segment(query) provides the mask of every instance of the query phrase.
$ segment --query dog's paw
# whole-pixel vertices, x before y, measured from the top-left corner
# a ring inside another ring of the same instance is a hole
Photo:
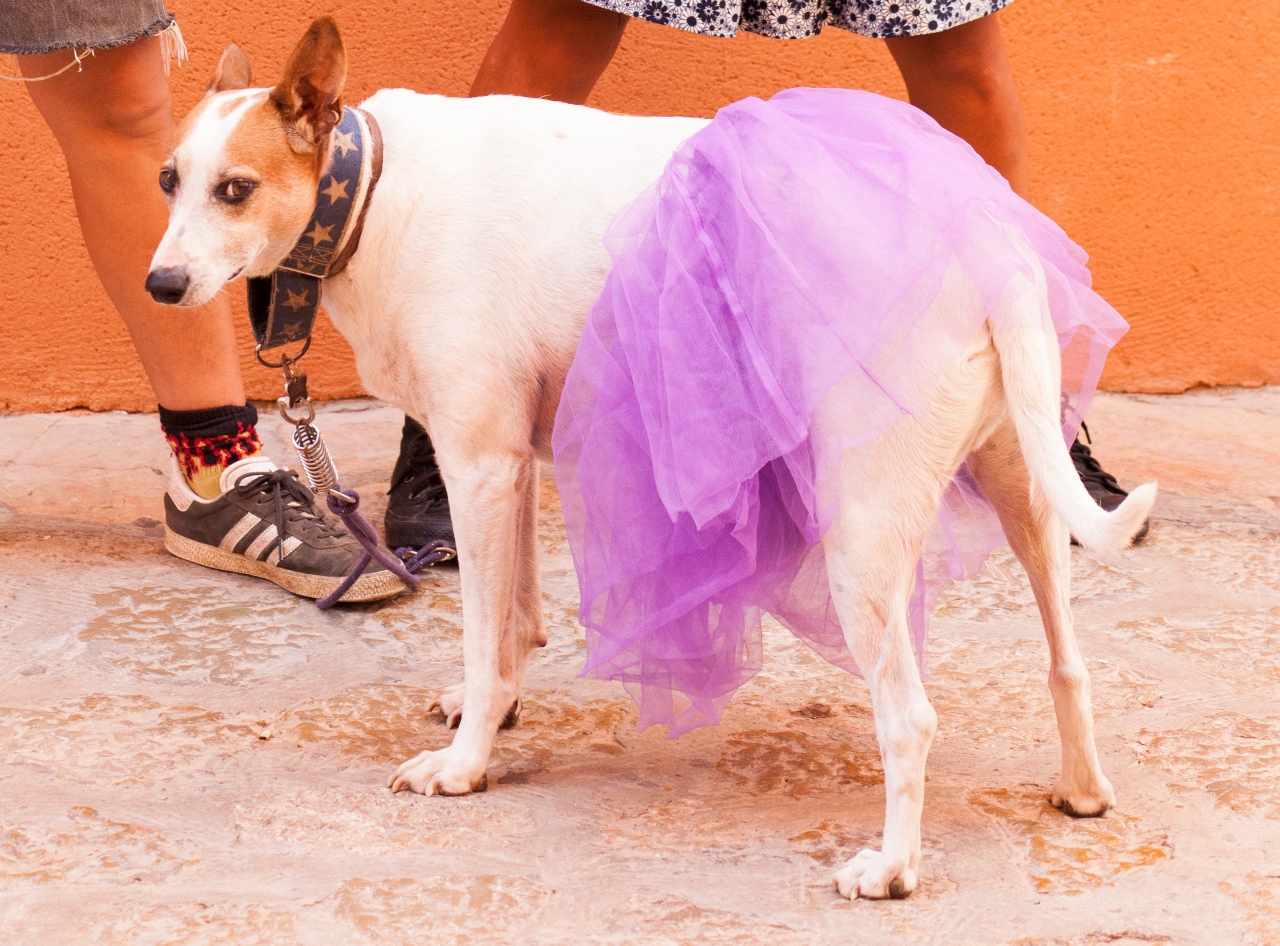
[[[464,705],[464,685],[458,685],[441,693],[428,707],[428,712],[439,713],[449,729],[456,729],[459,725],[462,717]],[[509,729],[515,726],[518,721],[521,709],[521,700],[515,699],[499,726],[500,729]]]
[[[1116,797],[1113,788],[1104,776],[1099,775],[1084,785],[1069,785],[1065,779],[1060,779],[1054,788],[1051,797],[1051,804],[1070,816],[1079,818],[1090,817],[1100,817],[1116,805]]]
[[[449,729],[456,729],[461,721],[464,699],[464,684],[459,684],[439,694],[435,700],[428,707],[428,713],[440,713]]]
[[[888,861],[880,851],[864,848],[848,862],[834,877],[835,885],[841,895],[851,900],[860,897],[871,899],[906,899],[915,889],[919,880],[916,871],[902,864]]]
[[[441,750],[425,751],[403,763],[389,779],[388,784],[393,792],[407,790],[426,795],[460,795],[487,790],[487,778],[483,765],[476,767],[461,760],[451,745]]]

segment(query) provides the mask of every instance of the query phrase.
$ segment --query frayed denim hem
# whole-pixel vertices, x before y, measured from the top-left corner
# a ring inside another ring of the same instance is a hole
[[[107,49],[128,45],[162,33],[176,26],[176,19],[173,14],[167,13],[153,24],[124,36],[104,39],[93,39],[81,38],[66,40],[59,40],[43,45],[25,45],[6,42],[0,36],[0,53],[11,55],[39,55],[64,50]]]

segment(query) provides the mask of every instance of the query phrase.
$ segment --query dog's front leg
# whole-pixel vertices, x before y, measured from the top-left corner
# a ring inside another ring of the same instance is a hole
[[[516,670],[517,701],[503,720],[503,728],[515,725],[518,720],[523,683],[529,660],[533,651],[546,645],[548,638],[544,616],[540,579],[537,538],[539,485],[538,464],[534,461],[526,481],[517,533],[517,555],[515,583],[514,632],[509,638]]]
[[[514,633],[505,636],[513,650],[512,658],[516,666],[517,699],[502,721],[501,728],[514,727],[519,718],[525,673],[531,653],[548,642],[542,603],[537,547],[537,527],[539,483],[535,461],[533,475],[528,477],[515,541],[520,552],[516,559],[515,604],[513,609]],[[462,718],[465,704],[465,685],[458,685],[441,693],[428,709],[439,712],[449,728],[457,728]]]
[[[522,561],[533,546],[521,534],[530,524],[531,479],[536,475],[536,466],[530,453],[487,454],[464,463],[452,463],[446,449],[439,450],[450,498],[458,546],[463,609],[464,675],[462,714],[453,743],[445,749],[424,752],[402,764],[388,783],[393,790],[407,789],[426,794],[461,794],[486,788],[485,774],[497,729],[518,704],[520,680],[526,661],[517,658],[517,640],[527,619],[527,563]]]

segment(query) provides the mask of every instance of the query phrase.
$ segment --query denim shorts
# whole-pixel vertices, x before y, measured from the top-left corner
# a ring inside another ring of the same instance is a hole
[[[174,17],[166,11],[163,0],[0,0],[0,53],[34,55],[63,49],[106,48],[125,45],[160,33],[174,25]]]

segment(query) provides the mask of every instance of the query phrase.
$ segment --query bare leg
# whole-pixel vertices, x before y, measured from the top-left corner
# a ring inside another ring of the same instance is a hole
[[[1052,804],[1077,817],[1101,815],[1116,803],[1114,793],[1099,764],[1094,738],[1089,675],[1075,641],[1070,603],[1070,562],[1069,537],[1065,525],[1051,510],[1039,490],[1031,485],[1012,425],[1007,424],[968,460],[983,493],[998,511],[1004,532],[1027,574],[1040,611],[1050,651],[1049,684],[1059,728],[1062,756],[1062,774],[1052,792]]]
[[[513,0],[504,24],[489,49],[473,84],[470,95],[507,94],[546,98],[578,104],[584,103],[599,77],[609,63],[620,42],[628,17],[578,0]]]
[[[1029,181],[1026,122],[996,14],[939,33],[885,40],[903,76],[911,102],[970,143],[981,156],[1007,178],[1016,193],[1027,196]],[[513,0],[503,27],[491,45],[474,82],[470,95],[512,94],[583,103],[617,49],[627,18],[577,0]]]
[[[1005,176],[1016,193],[1027,197],[1029,186],[1026,119],[995,13],[939,33],[885,39],[906,84],[910,101],[938,121],[942,126],[970,143],[981,157]]]
[[[104,288],[126,324],[159,402],[169,409],[185,410],[244,403],[245,397],[237,359],[229,307],[224,295],[200,309],[179,309],[154,303],[143,288],[150,261],[167,225],[168,212],[156,179],[174,132],[169,91],[158,40],[153,38],[122,47],[100,51],[85,59],[82,73],[73,68],[53,79],[28,84],[31,97],[57,139],[67,161],[74,199],[87,249]],[[24,75],[45,75],[65,65],[72,53],[66,51],[18,58]]]

